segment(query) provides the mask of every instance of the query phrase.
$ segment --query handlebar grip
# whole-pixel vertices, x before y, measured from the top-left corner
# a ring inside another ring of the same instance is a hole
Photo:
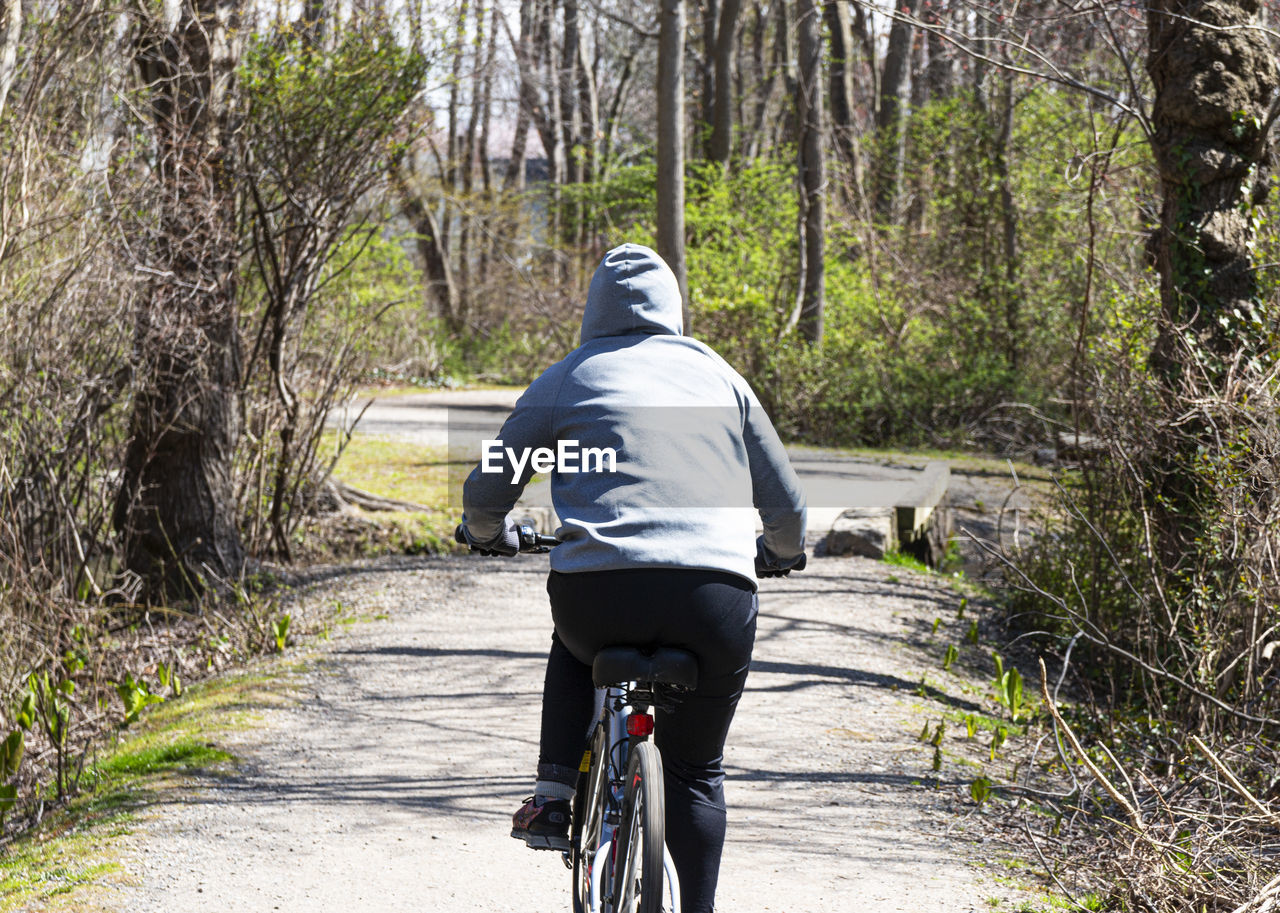
[[[519,551],[523,552],[538,551],[545,551],[559,544],[559,540],[554,536],[538,534],[532,525],[519,525],[518,530]],[[457,524],[454,533],[454,541],[462,545],[471,545],[471,541],[467,536],[463,524]],[[481,551],[487,554],[485,550]]]

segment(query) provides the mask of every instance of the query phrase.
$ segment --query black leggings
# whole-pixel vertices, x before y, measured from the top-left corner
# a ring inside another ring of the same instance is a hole
[[[656,741],[663,758],[668,845],[680,879],[682,908],[688,913],[712,913],[725,832],[723,747],[745,681],[755,636],[757,603],[753,583],[728,572],[679,569],[636,569],[564,574],[552,571],[547,584],[555,626],[545,679],[538,777],[565,783],[575,783],[585,738],[600,709],[589,666],[599,648],[610,645],[673,646],[689,650],[699,658],[699,685],[669,713],[657,712]]]

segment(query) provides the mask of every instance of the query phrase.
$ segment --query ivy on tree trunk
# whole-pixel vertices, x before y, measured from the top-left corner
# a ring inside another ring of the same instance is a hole
[[[1212,549],[1216,507],[1211,480],[1206,478],[1201,458],[1222,447],[1221,435],[1202,403],[1232,399],[1230,377],[1250,367],[1270,343],[1275,324],[1260,296],[1253,254],[1258,209],[1266,195],[1268,105],[1276,85],[1276,63],[1266,35],[1257,25],[1257,0],[1155,0],[1148,7],[1149,45],[1147,66],[1155,88],[1151,144],[1158,167],[1163,198],[1160,222],[1149,243],[1160,276],[1161,316],[1150,362],[1165,401],[1166,420],[1155,430],[1165,438],[1156,444],[1153,483],[1161,560],[1170,571],[1187,564],[1187,557]]]
[[[1267,143],[1263,128],[1276,79],[1275,61],[1265,34],[1256,27],[1257,0],[1156,0],[1148,6],[1149,44],[1148,68],[1155,88],[1152,145],[1162,182],[1163,208],[1152,246],[1160,277],[1163,324],[1152,357],[1153,367],[1171,383],[1185,367],[1181,344],[1189,343],[1211,376],[1219,376],[1239,349],[1254,350],[1264,342],[1266,323],[1259,298],[1252,254],[1256,210],[1266,191]]]

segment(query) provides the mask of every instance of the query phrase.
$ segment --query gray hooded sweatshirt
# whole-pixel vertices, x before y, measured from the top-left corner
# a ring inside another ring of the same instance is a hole
[[[792,566],[804,552],[805,504],[803,491],[773,426],[747,382],[707,345],[682,335],[681,299],[675,276],[658,255],[644,246],[627,244],[609,251],[592,278],[582,321],[580,346],[534,381],[521,396],[484,461],[469,475],[464,487],[464,523],[476,541],[494,540],[530,477],[549,466],[552,501],[562,524],[556,534],[562,543],[551,552],[551,569],[566,573],[629,568],[692,568],[728,571],[754,582],[755,512],[762,518],[765,558],[782,567]]]

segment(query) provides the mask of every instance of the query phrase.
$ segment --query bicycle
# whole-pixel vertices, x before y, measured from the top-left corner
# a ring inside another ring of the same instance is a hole
[[[665,842],[665,804],[661,754],[652,739],[654,724],[651,708],[665,709],[697,685],[698,666],[695,654],[677,648],[618,645],[603,648],[594,659],[592,669],[594,684],[605,692],[603,705],[580,764],[570,829],[570,848],[561,858],[573,873],[573,913],[680,913],[679,881]],[[559,543],[555,537],[539,535],[531,525],[518,527],[519,551],[543,554]],[[469,544],[460,525],[454,534],[458,543]]]

